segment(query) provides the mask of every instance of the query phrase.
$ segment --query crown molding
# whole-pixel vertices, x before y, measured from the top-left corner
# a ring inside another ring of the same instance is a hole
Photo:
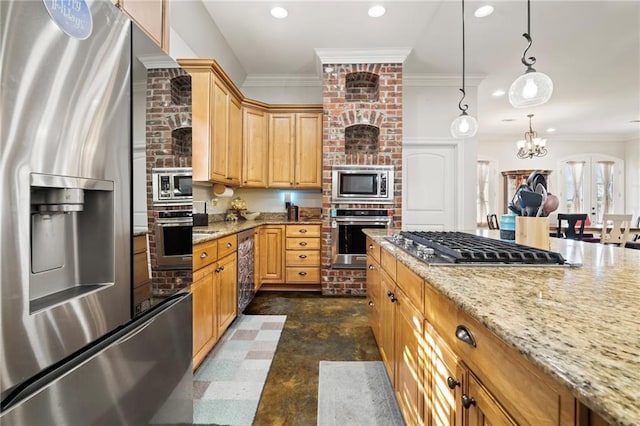
[[[180,66],[171,58],[166,55],[140,55],[136,58],[144,65],[146,69],[169,68],[179,68]]]
[[[322,85],[321,79],[316,75],[275,75],[253,74],[251,75],[247,75],[241,87],[321,87]]]
[[[403,85],[410,87],[460,87],[462,77],[461,75],[439,74],[413,74],[403,73]],[[487,77],[483,74],[465,75],[465,86],[476,87]]]
[[[322,64],[362,64],[385,63],[403,63],[413,48],[408,47],[404,48],[316,48],[315,52]]]

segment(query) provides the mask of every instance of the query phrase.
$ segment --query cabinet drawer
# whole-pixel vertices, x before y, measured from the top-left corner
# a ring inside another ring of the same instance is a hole
[[[380,261],[382,267],[387,273],[393,281],[396,281],[396,257],[392,254],[383,248],[381,251],[381,263]]]
[[[221,258],[237,250],[237,235],[236,234],[218,239],[218,258]]]
[[[398,286],[403,290],[413,305],[423,312],[424,302],[423,291],[424,293],[424,280],[413,272],[406,266],[400,262],[396,262],[396,271],[397,277],[396,281]]]
[[[320,238],[295,238],[287,237],[286,240],[286,250],[300,250],[302,249],[307,250],[320,250]]]
[[[286,266],[313,266],[320,267],[320,252],[316,250],[288,250],[286,253]]]
[[[149,281],[149,277],[147,260],[146,251],[145,252],[134,254],[134,264],[133,268],[134,274],[134,288],[144,283]]]
[[[428,285],[424,285],[424,307],[425,319],[431,323],[441,337],[451,348],[455,348],[456,342],[455,332],[458,324],[457,316],[458,308],[446,297]]]
[[[140,253],[142,252],[146,252],[147,243],[146,239],[146,235],[140,235],[142,236],[138,236],[134,237],[133,246],[133,250],[134,254]]]
[[[320,237],[320,225],[286,225],[286,237]]]
[[[286,283],[320,283],[320,269],[316,267],[286,267]]]
[[[366,245],[367,255],[370,255],[375,261],[379,263],[380,261],[380,248],[379,244],[369,237],[367,237],[366,241]]]
[[[213,240],[194,246],[193,248],[192,269],[195,271],[208,265],[216,261],[217,259],[217,240]]]

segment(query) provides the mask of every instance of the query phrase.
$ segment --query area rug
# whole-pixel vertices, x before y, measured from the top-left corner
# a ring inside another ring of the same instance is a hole
[[[318,407],[318,426],[360,426],[378,425],[383,426],[405,425],[393,389],[382,362],[378,361],[360,362],[342,362],[320,361],[319,372]]]
[[[286,319],[286,315],[240,315],[229,328],[213,350],[194,374],[193,394],[194,404],[194,425],[219,425],[250,426],[253,422],[260,398]]]

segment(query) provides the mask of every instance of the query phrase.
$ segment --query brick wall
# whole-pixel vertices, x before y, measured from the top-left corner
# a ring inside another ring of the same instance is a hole
[[[156,297],[174,293],[178,289],[188,286],[191,282],[192,274],[191,270],[158,270],[154,214],[159,210],[191,210],[191,206],[154,207],[152,200],[151,172],[153,168],[164,167],[191,167],[191,77],[180,68],[168,68],[166,69],[149,69],[147,73],[146,140],[146,172],[148,229],[152,231],[149,235],[150,258],[152,270],[152,293]]]
[[[369,208],[394,209],[394,227],[401,227],[402,159],[402,64],[324,64],[323,69],[323,178],[322,186],[323,208],[322,243],[322,293],[329,295],[349,295],[364,296],[366,292],[365,270],[331,269],[331,235],[330,210],[334,208]],[[347,164],[376,165],[395,165],[394,205],[364,204],[335,205],[331,203],[331,166]],[[372,141],[377,132],[377,143]]]

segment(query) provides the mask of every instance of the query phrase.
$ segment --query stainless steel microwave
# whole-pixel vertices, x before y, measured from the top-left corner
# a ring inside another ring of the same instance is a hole
[[[344,165],[340,166],[334,166],[332,170],[332,202],[337,203],[366,203],[389,204],[394,203],[394,167],[386,165]]]
[[[154,168],[152,171],[152,180],[153,202],[154,206],[187,205],[192,203],[192,168]]]

